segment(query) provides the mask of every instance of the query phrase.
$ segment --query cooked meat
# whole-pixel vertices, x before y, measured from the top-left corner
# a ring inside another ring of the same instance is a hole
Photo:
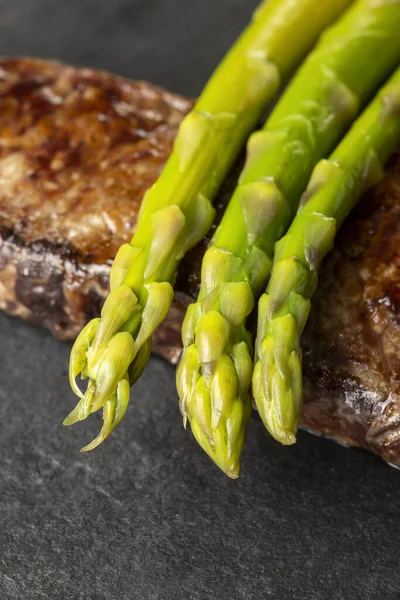
[[[2,59],[0,66],[0,307],[10,314],[18,315],[47,327],[60,339],[72,339],[87,320],[98,313],[106,292],[110,265],[119,245],[131,237],[143,193],[156,179],[169,153],[179,122],[192,105],[191,101],[142,82],[132,82],[104,73],[32,59]],[[326,260],[320,274],[320,283],[304,338],[305,399],[302,424],[308,429],[329,435],[346,443],[371,449],[393,464],[400,465],[400,360],[397,354],[400,341],[400,156],[395,156],[389,163],[384,181],[365,197],[343,227],[334,250]],[[181,265],[176,284],[176,300],[166,321],[156,335],[154,351],[175,362],[180,352],[180,324],[187,304],[197,292],[201,260],[205,245],[204,241],[188,255]],[[218,205],[222,213],[234,180],[234,173],[220,195]]]
[[[340,232],[335,249],[327,258],[320,273],[318,290],[312,302],[311,316],[303,341],[306,401],[303,412],[303,422],[306,427],[337,437],[349,444],[366,447],[380,454],[390,462],[400,464],[400,155],[396,155],[388,162],[385,179],[363,198]]]
[[[103,72],[75,68],[51,62],[29,59],[0,59],[0,308],[47,327],[60,339],[74,338],[89,317],[97,315],[108,286],[110,264],[119,246],[130,239],[144,192],[156,179],[171,149],[178,125],[193,102],[143,82],[132,82]]]

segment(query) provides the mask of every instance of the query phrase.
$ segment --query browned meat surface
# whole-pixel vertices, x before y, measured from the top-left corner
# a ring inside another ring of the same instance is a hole
[[[10,314],[18,315],[45,326],[61,339],[72,339],[86,321],[98,312],[106,292],[110,263],[119,245],[130,238],[144,191],[157,177],[168,155],[178,124],[191,105],[191,101],[142,82],[131,82],[108,74],[31,59],[3,59],[0,67],[0,307]],[[365,197],[342,229],[335,249],[326,260],[320,275],[320,283],[304,338],[305,398],[303,424],[306,428],[332,436],[347,443],[371,449],[390,462],[400,465],[400,361],[398,357],[400,338],[400,156],[395,156],[389,163],[384,181]],[[176,285],[176,301],[166,322],[156,335],[154,351],[175,362],[180,352],[180,325],[185,306],[197,291],[204,243],[186,257],[181,266]],[[221,210],[232,186],[233,178],[227,183],[218,203]]]
[[[65,66],[52,62],[28,59],[0,59],[0,308],[46,326],[60,339],[74,338],[88,318],[97,313],[107,289],[110,263],[120,245],[131,238],[143,193],[156,179],[170,151],[177,127],[183,116],[191,107],[192,101],[170,93],[144,82],[133,82],[102,72]]]
[[[313,300],[311,317],[304,336],[305,402],[302,420],[305,426],[340,438],[347,443],[366,447],[380,454],[388,461],[400,464],[400,155],[392,157],[387,166],[385,180],[365,196],[342,228],[334,250],[327,259],[320,273],[318,290]]]

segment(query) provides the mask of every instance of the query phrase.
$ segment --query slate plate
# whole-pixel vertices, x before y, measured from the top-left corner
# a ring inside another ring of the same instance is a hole
[[[396,599],[400,598],[399,546],[399,506],[400,474],[371,455],[301,433],[296,447],[282,448],[268,438],[256,414],[252,418],[239,481],[229,481],[209,461],[182,427],[174,389],[174,368],[154,357],[136,388],[127,416],[115,435],[93,454],[81,455],[77,450],[98,431],[100,416],[67,431],[60,423],[75,402],[66,380],[69,347],[19,321],[0,316],[0,600],[264,600]],[[209,72],[247,21],[255,0],[120,0],[106,1],[0,0],[0,54],[29,54],[103,68],[134,78],[145,78],[181,93],[197,95]]]

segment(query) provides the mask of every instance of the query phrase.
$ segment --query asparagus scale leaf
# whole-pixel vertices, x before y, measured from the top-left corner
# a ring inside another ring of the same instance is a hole
[[[173,151],[158,180],[146,193],[141,208],[135,234],[130,244],[123,245],[118,252],[111,271],[110,294],[103,308],[100,321],[94,320],[81,333],[72,349],[70,367],[70,378],[74,392],[82,395],[74,379],[80,374],[88,380],[87,390],[76,407],[64,422],[68,425],[85,418],[94,411],[104,408],[104,425],[98,442],[106,438],[119,421],[127,405],[126,381],[132,384],[140,375],[147,362],[151,346],[151,336],[166,316],[173,297],[172,287],[179,259],[203,237],[213,222],[215,211],[211,205],[217,190],[251,131],[255,128],[268,104],[272,101],[282,83],[292,72],[314,42],[321,28],[337,16],[349,0],[338,0],[322,3],[318,0],[269,0],[261,3],[251,23],[225,57],[207,84],[193,110],[181,124]]]
[[[256,349],[256,360],[253,378],[253,390],[258,409],[265,425],[273,437],[284,444],[291,444],[295,441],[302,402],[302,383],[300,339],[310,308],[310,298],[316,286],[317,272],[322,260],[331,247],[338,228],[364,192],[381,178],[385,162],[400,143],[400,68],[395,73],[364,112],[328,159],[320,161],[314,170],[300,208],[287,233],[277,244],[274,265],[267,291],[260,299]]]
[[[324,32],[319,43],[300,68],[262,129],[251,136],[247,147],[247,160],[238,185],[203,260],[200,292],[197,302],[189,307],[182,329],[184,352],[177,373],[177,385],[184,422],[189,419],[196,440],[223,471],[232,477],[237,477],[240,467],[239,460],[244,442],[247,422],[251,411],[250,382],[252,359],[251,337],[246,327],[246,320],[255,302],[268,280],[272,263],[275,242],[282,236],[293,218],[314,166],[323,157],[328,155],[379,86],[400,62],[400,3],[387,0],[360,0],[348,9],[340,19]],[[296,335],[295,324],[287,319],[281,323],[286,335],[279,336],[280,346],[275,349],[276,374],[265,379],[277,398],[283,394],[282,380],[289,366],[279,358],[294,342]],[[300,294],[304,286],[314,284],[300,266],[290,264],[286,267],[294,279],[300,292],[290,300],[298,325],[305,321],[310,305]],[[321,247],[332,239],[332,221],[314,217],[307,227],[313,236],[307,250],[310,262],[318,259],[314,249],[315,239],[320,239]],[[301,373],[299,364],[293,356],[290,366],[294,389],[301,388]],[[284,294],[287,276],[281,272],[273,278],[277,296]],[[281,440],[288,444],[295,440],[291,431],[281,426]],[[297,413],[291,404],[293,414]]]

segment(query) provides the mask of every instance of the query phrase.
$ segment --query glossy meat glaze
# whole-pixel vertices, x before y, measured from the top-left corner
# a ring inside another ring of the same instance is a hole
[[[47,327],[60,339],[74,338],[89,317],[97,315],[108,286],[110,264],[120,245],[130,239],[144,192],[157,178],[168,155],[179,123],[192,104],[190,100],[169,93],[144,82],[133,82],[101,72],[70,67],[51,62],[27,58],[0,60],[0,307],[11,314],[16,314]]]
[[[192,105],[192,101],[143,82],[132,82],[106,73],[33,59],[1,59],[0,69],[0,309],[49,328],[59,339],[73,339],[87,320],[98,314],[107,289],[110,264],[120,244],[131,239],[143,193],[156,179],[170,151],[180,121]],[[398,354],[400,339],[400,156],[393,156],[388,166],[384,181],[366,195],[340,232],[335,249],[324,263],[310,318],[303,340],[305,384],[303,426],[315,432],[323,433],[349,444],[369,448],[390,462],[400,465],[400,360]],[[172,362],[177,360],[180,350],[180,325],[186,306],[197,292],[201,260],[205,246],[204,241],[182,261],[176,284],[176,300],[166,321],[155,336],[154,350]],[[235,180],[233,173],[221,192],[217,205],[221,214]]]

